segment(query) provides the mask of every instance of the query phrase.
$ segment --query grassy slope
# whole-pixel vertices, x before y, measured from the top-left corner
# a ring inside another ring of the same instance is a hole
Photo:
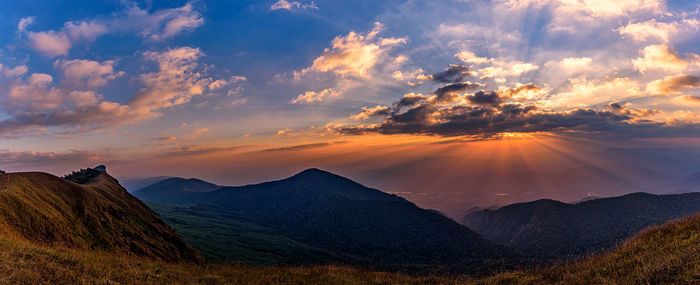
[[[256,267],[240,265],[202,265],[160,262],[142,258],[115,254],[56,248],[34,245],[23,240],[0,236],[0,284],[35,284],[39,283],[52,284],[142,284],[453,284],[462,282],[438,277],[410,277],[396,274],[366,271],[347,267],[329,266],[305,267]]]
[[[374,272],[338,266],[288,267],[229,265],[201,265],[159,262],[132,256],[39,246],[0,233],[0,283],[17,284],[47,283],[54,284],[98,284],[111,283],[134,284],[350,284],[466,284],[473,283],[467,277],[455,279],[436,277],[411,277],[397,274]],[[475,282],[479,284],[690,284],[700,282],[700,215],[646,230],[628,241],[617,250],[609,254],[590,258],[583,263],[537,270],[506,273]]]
[[[88,184],[82,185],[45,173],[22,173],[0,174],[0,229],[7,234],[40,244],[65,247],[113,252],[126,252],[155,259],[174,261],[201,261],[202,257],[197,251],[190,247],[166,224],[160,219],[144,204],[124,190],[116,180],[105,174],[101,174]]]
[[[673,221],[663,225],[650,228],[643,231],[628,240],[617,249],[608,254],[591,257],[581,263],[544,269],[501,274],[479,282],[485,284],[540,284],[544,283],[579,284],[693,284],[700,283],[700,214],[685,219]]]

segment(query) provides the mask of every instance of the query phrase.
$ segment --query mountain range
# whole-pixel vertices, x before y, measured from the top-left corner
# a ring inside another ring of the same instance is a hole
[[[38,283],[61,284],[92,283],[151,284],[158,283],[271,284],[583,284],[697,284],[700,255],[700,214],[693,215],[700,194],[656,195],[641,193],[569,204],[548,200],[516,204],[493,210],[476,210],[470,214],[501,228],[496,232],[535,239],[543,249],[572,244],[595,251],[605,251],[565,265],[530,267],[516,249],[534,258],[551,257],[551,251],[530,251],[518,245],[511,249],[497,244],[434,211],[419,208],[400,197],[369,188],[337,175],[316,169],[309,169],[287,179],[239,187],[221,187],[191,179],[171,180],[172,191],[197,193],[181,204],[147,203],[158,215],[129,193],[101,167],[77,171],[61,178],[43,172],[0,173],[0,281],[10,283]],[[580,256],[575,247],[566,247],[553,255]],[[433,272],[427,277],[373,271]],[[205,185],[199,192],[177,185]],[[502,272],[489,277],[477,277],[493,270]],[[201,250],[210,261],[206,261],[189,243]],[[601,243],[588,243],[596,235]],[[617,246],[604,246],[613,238]],[[621,231],[630,238],[616,238]]]
[[[542,260],[575,258],[596,252],[601,252],[611,249],[621,241],[647,227],[664,223],[670,220],[683,217],[700,211],[700,193],[693,193],[666,195],[656,195],[644,193],[634,193],[623,196],[595,199],[572,204],[546,199],[525,203],[519,203],[492,210],[484,210],[467,214],[463,220],[463,224],[492,240],[519,250],[527,256]]]
[[[502,266],[504,257],[517,258],[513,251],[489,241],[473,231],[434,211],[422,209],[398,196],[367,187],[340,176],[317,169],[308,169],[294,176],[277,181],[238,187],[225,187],[209,192],[192,192],[188,202],[179,205],[149,204],[189,242],[211,258],[226,261],[237,261],[252,264],[321,264],[336,263],[360,265],[386,269],[419,270],[423,268],[472,269]],[[173,187],[173,195],[161,192],[162,196],[149,196],[152,201],[173,201],[167,197],[183,194],[182,187]],[[137,196],[161,187],[167,180],[134,192]],[[181,185],[188,184],[185,180],[171,180]]]

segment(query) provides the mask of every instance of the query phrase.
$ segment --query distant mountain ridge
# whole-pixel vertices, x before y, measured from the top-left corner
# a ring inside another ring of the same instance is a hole
[[[164,180],[170,178],[174,178],[170,176],[156,176],[154,177],[119,177],[117,178],[120,183],[128,192],[132,193],[137,190]]]
[[[0,174],[0,234],[16,236],[31,242],[45,245],[123,253],[168,261],[203,261],[202,256],[197,251],[186,244],[174,231],[143,203],[131,195],[113,178],[107,174],[103,168],[92,169],[88,168],[68,175],[63,179],[47,173],[33,172]],[[83,182],[76,183],[67,179]]]
[[[151,204],[154,209],[193,245],[206,254],[217,254],[220,259],[255,264],[261,262],[261,255],[266,258],[264,264],[316,264],[341,263],[394,269],[405,268],[449,268],[474,269],[492,266],[503,266],[503,257],[517,257],[510,249],[492,243],[473,231],[436,212],[423,209],[398,196],[367,187],[341,176],[317,169],[308,169],[286,179],[258,184],[236,187],[224,187],[211,192],[199,193],[188,205],[172,206]],[[272,255],[266,254],[249,256],[237,255],[236,253],[256,254],[266,244],[273,248],[280,248]],[[288,254],[297,254],[301,250],[308,256],[303,260],[296,260]]]
[[[188,179],[175,177],[173,178],[168,178],[142,188],[133,192],[133,195],[144,201],[164,203],[191,203],[201,193],[213,191],[223,187],[218,185],[194,178],[190,178]]]
[[[534,270],[504,273],[475,282],[475,284],[698,284],[698,268],[700,268],[700,213],[682,219],[674,220],[658,226],[648,228],[627,239],[611,252],[597,256],[593,256],[579,262]]]
[[[462,223],[492,240],[518,249],[527,255],[545,260],[570,257],[577,257],[594,252],[610,249],[622,240],[649,226],[665,223],[670,220],[683,217],[700,211],[700,193],[693,193],[669,195],[656,195],[644,193],[634,193],[610,198],[601,198],[572,204],[546,199],[531,202],[514,204],[494,210],[484,210],[466,215]]]

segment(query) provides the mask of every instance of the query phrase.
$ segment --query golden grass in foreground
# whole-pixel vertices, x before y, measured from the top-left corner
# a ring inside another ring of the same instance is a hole
[[[0,235],[0,284],[210,284],[467,284],[471,283],[482,284],[700,284],[700,215],[646,230],[626,242],[610,254],[589,258],[581,263],[535,270],[504,273],[475,282],[467,277],[451,278],[435,277],[414,277],[397,274],[376,272],[340,266],[287,267],[231,265],[172,263],[148,260],[144,258],[35,245],[9,235]]]
[[[338,266],[292,267],[256,267],[240,265],[204,265],[158,262],[136,257],[118,256],[111,253],[90,252],[33,245],[16,238],[0,238],[0,283],[5,284],[137,284],[457,284],[459,281],[437,277],[413,277],[389,273],[374,272]]]
[[[617,249],[608,254],[591,257],[581,263],[538,270],[505,273],[477,282],[481,284],[653,284],[700,284],[700,214],[692,217],[675,221],[659,226],[650,228],[639,233],[634,237],[629,239]]]

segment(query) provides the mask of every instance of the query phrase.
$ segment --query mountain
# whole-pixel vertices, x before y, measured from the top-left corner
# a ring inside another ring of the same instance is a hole
[[[0,236],[16,237],[25,241],[43,245],[112,252],[146,257],[155,260],[198,262],[203,261],[202,257],[197,251],[186,244],[175,232],[143,203],[131,195],[113,178],[103,171],[88,168],[60,178],[50,174],[37,172],[13,173],[0,174]]]
[[[643,193],[635,193],[617,197],[596,199],[573,204],[569,204],[547,199],[510,205],[494,210],[486,210],[469,214],[464,217],[463,224],[492,240],[521,250],[524,254],[542,260],[549,260],[563,258],[573,258],[612,248],[620,241],[649,226],[656,225],[700,211],[700,193],[693,193],[670,195],[655,195]]]
[[[157,176],[155,177],[121,177],[117,178],[120,183],[127,191],[131,193],[135,191],[150,185],[164,180],[173,177],[167,176]]]
[[[147,186],[133,192],[133,195],[144,201],[164,203],[187,203],[191,201],[202,193],[213,191],[222,187],[205,181],[193,178],[188,179],[175,177],[177,178],[169,178]]]
[[[663,225],[649,228],[624,241],[620,246],[613,251],[603,255],[593,256],[581,262],[568,265],[525,271],[503,273],[474,283],[479,284],[698,284],[700,277],[699,271],[700,267],[700,215],[695,215],[679,220],[672,221]]]
[[[156,211],[182,235],[184,239],[208,255],[216,252],[216,259],[254,264],[326,264],[351,264],[393,270],[448,269],[455,268],[477,270],[503,265],[503,258],[516,256],[507,248],[494,244],[473,231],[436,212],[422,209],[400,197],[369,188],[343,177],[317,169],[310,169],[283,180],[239,187],[225,187],[215,191],[200,194],[191,204],[178,206],[151,204]]]

